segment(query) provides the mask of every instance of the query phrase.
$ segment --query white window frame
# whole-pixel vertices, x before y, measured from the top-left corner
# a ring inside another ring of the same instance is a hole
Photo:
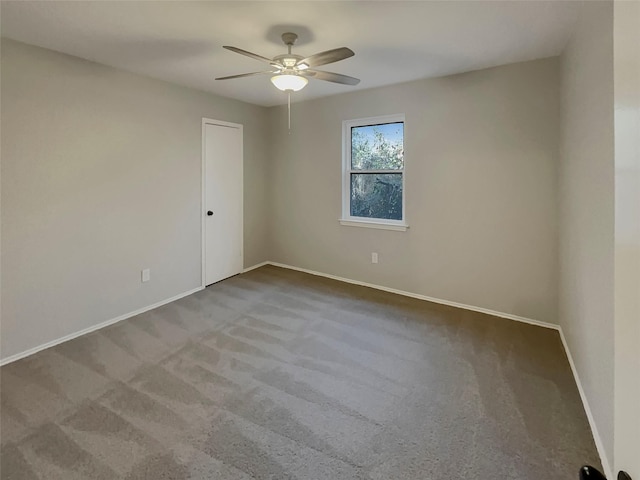
[[[408,230],[406,206],[406,155],[403,155],[403,170],[365,170],[364,172],[380,173],[402,173],[402,213],[403,217],[401,220],[381,219],[351,216],[350,200],[351,192],[351,173],[363,173],[362,170],[353,170],[351,160],[351,128],[356,127],[403,122],[403,143],[405,143],[406,135],[406,123],[404,114],[389,115],[348,120],[343,121],[342,136],[343,153],[342,158],[342,216],[339,220],[340,224],[346,226],[372,228],[401,231]]]

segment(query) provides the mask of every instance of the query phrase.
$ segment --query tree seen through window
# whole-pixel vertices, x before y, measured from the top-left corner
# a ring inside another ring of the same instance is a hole
[[[377,125],[351,127],[350,203],[350,214],[354,217],[376,218],[380,219],[403,220],[403,208],[404,132],[404,122],[396,122]]]

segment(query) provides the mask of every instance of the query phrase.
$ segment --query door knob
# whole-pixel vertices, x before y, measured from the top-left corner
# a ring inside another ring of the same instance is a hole
[[[594,467],[589,465],[584,465],[580,470],[579,476],[580,480],[606,480],[606,478],[599,470]]]
[[[606,477],[598,470],[594,467],[588,465],[584,465],[580,470],[580,480],[606,480]],[[619,471],[617,478],[617,480],[631,480],[631,477],[627,473],[623,471]]]
[[[208,212],[207,210],[207,215],[210,216],[214,215],[213,214],[213,213],[210,209]]]

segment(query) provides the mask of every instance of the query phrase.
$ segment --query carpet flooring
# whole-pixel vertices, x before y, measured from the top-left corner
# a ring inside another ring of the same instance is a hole
[[[1,369],[1,479],[130,479],[275,479],[430,479],[575,480],[581,464],[600,465],[590,429],[557,331],[365,288],[293,271],[268,266],[231,278],[170,304],[7,365]]]

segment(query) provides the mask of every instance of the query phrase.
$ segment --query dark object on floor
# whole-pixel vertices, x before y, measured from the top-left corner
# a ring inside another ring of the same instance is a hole
[[[585,465],[580,470],[580,480],[606,480],[606,478],[600,471],[595,468],[591,466]],[[632,480],[630,476],[624,471],[620,471],[617,476],[617,480]]]
[[[580,468],[580,480],[606,480],[606,477],[598,470],[594,467],[587,465]]]

